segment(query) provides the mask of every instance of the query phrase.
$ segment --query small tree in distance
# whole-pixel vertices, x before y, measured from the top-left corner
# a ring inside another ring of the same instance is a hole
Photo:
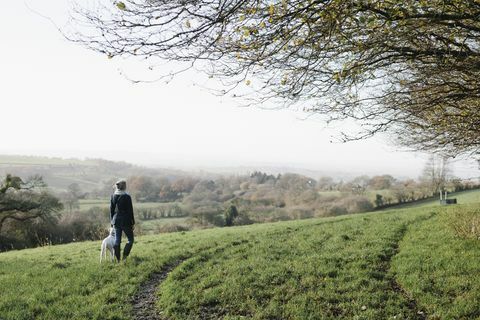
[[[443,157],[439,157],[435,155],[431,155],[428,160],[424,168],[422,173],[421,180],[426,186],[429,190],[432,196],[433,195],[437,194],[445,189],[450,174],[450,170],[447,159]]]
[[[225,220],[225,225],[227,226],[231,226],[234,224],[234,220],[239,216],[238,211],[235,205],[231,205],[225,210],[224,214]]]

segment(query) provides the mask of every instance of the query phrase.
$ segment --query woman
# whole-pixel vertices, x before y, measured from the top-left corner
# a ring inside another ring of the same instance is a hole
[[[115,239],[114,250],[115,256],[118,262],[120,261],[120,248],[122,232],[124,232],[128,240],[123,252],[123,261],[127,258],[132,248],[134,240],[133,230],[135,222],[133,212],[133,208],[131,196],[126,191],[126,180],[119,180],[115,185],[116,189],[111,198],[110,214],[112,227],[115,227]]]

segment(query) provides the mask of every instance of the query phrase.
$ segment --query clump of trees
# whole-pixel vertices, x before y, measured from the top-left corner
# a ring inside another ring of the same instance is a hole
[[[8,174],[0,184],[0,251],[45,245],[87,240],[95,240],[105,236],[104,224],[108,221],[109,213],[99,208],[93,208],[79,215],[68,207],[66,213],[64,204],[61,199],[50,192],[40,176],[34,176],[25,180],[17,176]],[[74,199],[70,196],[63,199],[67,205]],[[77,188],[73,187],[69,192],[77,192]]]
[[[36,230],[32,235],[32,225],[51,222],[57,218],[57,215],[63,207],[60,201],[45,190],[45,184],[39,175],[24,181],[19,177],[8,174],[1,183],[0,188],[0,230],[1,248],[8,246],[9,239],[17,238],[17,235],[25,239],[40,238]]]
[[[182,209],[176,202],[172,204],[162,204],[156,207],[148,208],[135,208],[135,215],[139,217],[142,220],[150,220],[162,218],[182,217],[187,215]]]
[[[336,180],[331,177],[323,177],[315,179],[302,175],[290,173],[275,175],[257,171],[249,175],[222,177],[212,179],[188,178],[183,177],[179,180],[163,178],[155,179],[144,177],[131,177],[130,191],[138,201],[166,201],[165,194],[170,194],[175,190],[175,196],[167,198],[172,201],[154,209],[139,209],[140,218],[146,220],[164,217],[190,216],[190,224],[204,226],[225,226],[245,224],[256,222],[265,222],[337,215],[370,211],[374,209],[429,198],[438,195],[439,190],[457,191],[477,187],[474,183],[464,182],[450,175],[447,162],[440,158],[430,158],[421,177],[417,180],[410,179],[399,180],[389,175],[367,176],[358,176],[348,181]],[[146,189],[157,191],[144,198]]]

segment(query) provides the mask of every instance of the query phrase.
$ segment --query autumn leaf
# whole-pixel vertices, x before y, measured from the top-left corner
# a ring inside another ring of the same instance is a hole
[[[274,5],[272,4],[270,4],[269,9],[269,15],[272,16],[274,15],[275,11]]]
[[[116,5],[118,9],[122,10],[126,10],[126,6],[125,3],[120,1],[120,3],[119,1]]]

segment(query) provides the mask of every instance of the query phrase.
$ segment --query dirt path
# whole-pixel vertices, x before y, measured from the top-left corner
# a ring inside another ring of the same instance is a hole
[[[137,320],[166,320],[166,318],[161,316],[155,308],[155,304],[157,300],[156,292],[159,286],[167,277],[171,271],[185,260],[178,260],[173,263],[166,266],[158,272],[151,274],[149,279],[140,286],[140,290],[137,292],[132,301],[132,306],[133,310],[132,315],[132,319]]]

